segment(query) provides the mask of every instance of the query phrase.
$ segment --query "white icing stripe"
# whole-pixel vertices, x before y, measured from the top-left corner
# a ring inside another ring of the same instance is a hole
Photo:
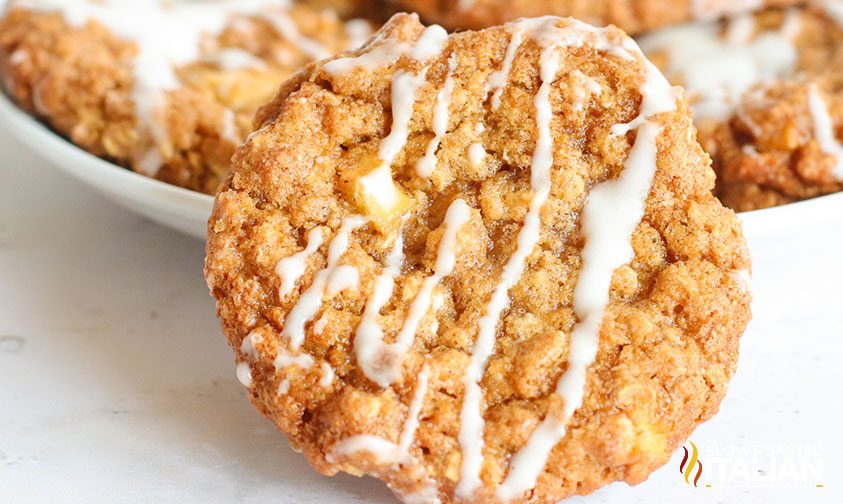
[[[575,109],[582,110],[592,96],[599,96],[602,92],[600,84],[594,79],[588,76],[579,70],[573,70],[570,74],[576,78],[574,93],[575,102],[574,105]]]
[[[763,6],[763,0],[692,0],[692,14],[695,19],[714,19],[719,17],[757,10]]]
[[[550,170],[553,164],[553,141],[550,125],[553,114],[549,99],[551,86],[559,69],[560,63],[556,44],[551,41],[556,37],[548,36],[544,30],[561,31],[555,27],[556,19],[551,19],[549,23],[540,25],[540,30],[536,36],[543,47],[540,59],[540,70],[541,86],[535,98],[536,119],[538,135],[531,166],[531,187],[533,194],[528,212],[517,239],[517,248],[504,267],[499,282],[487,306],[485,315],[480,319],[478,335],[472,350],[471,360],[464,378],[465,391],[461,413],[459,439],[462,451],[460,479],[455,492],[462,497],[470,497],[480,484],[480,473],[482,462],[484,420],[482,413],[482,393],[479,384],[488,359],[494,350],[497,326],[503,311],[508,307],[510,300],[508,291],[516,284],[522,275],[528,258],[540,237],[540,212],[549,194],[551,185]]]
[[[321,317],[314,323],[313,328],[313,332],[318,335],[322,334],[328,322],[327,314],[323,313]]]
[[[222,70],[227,71],[233,71],[254,69],[259,70],[266,69],[267,65],[264,61],[246,50],[234,47],[224,47],[202,57],[202,61],[208,62],[217,66]]]
[[[304,341],[305,333],[305,324],[313,318],[321,306],[328,286],[332,281],[332,277],[336,275],[339,269],[341,275],[345,275],[344,270],[340,269],[338,262],[348,248],[350,233],[361,226],[367,221],[359,216],[351,216],[343,219],[342,224],[328,247],[328,255],[326,267],[318,272],[309,288],[302,293],[296,305],[292,308],[285,321],[282,336],[288,338],[292,349],[297,350]]]
[[[409,126],[413,113],[418,91],[426,81],[428,67],[426,66],[417,74],[404,71],[397,72],[393,75],[391,85],[392,123],[389,135],[379,142],[378,156],[382,163],[377,168],[359,179],[367,194],[376,198],[381,208],[394,208],[401,197],[392,179],[391,164],[407,143],[409,135]],[[435,25],[424,30],[415,44],[405,48],[405,52],[415,59],[423,62],[440,53],[447,39],[447,32]],[[363,58],[364,55],[354,59]]]
[[[482,143],[474,143],[470,145],[468,152],[470,165],[475,169],[480,167],[485,157],[486,153],[485,148]]]
[[[320,377],[319,385],[323,387],[329,387],[332,385],[335,378],[335,372],[331,365],[324,361],[320,363],[321,373],[321,379]]]
[[[214,2],[121,1],[63,0],[18,0],[14,5],[36,11],[59,12],[72,27],[81,27],[92,20],[96,20],[119,38],[136,44],[138,48],[132,70],[134,81],[132,97],[140,124],[151,136],[154,144],[150,150],[135,159],[138,170],[154,177],[165,160],[160,154],[170,142],[168,133],[160,115],[165,93],[180,87],[175,67],[182,66],[200,59],[202,37],[207,35],[216,36],[222,31],[234,15],[266,15],[289,7],[289,2],[282,0],[222,0]]]
[[[328,57],[332,54],[322,44],[301,34],[296,24],[293,20],[286,12],[280,11],[269,11],[263,13],[261,18],[269,22],[273,29],[286,40],[295,46],[304,53],[315,60],[320,60]]]
[[[276,371],[284,370],[293,367],[298,367],[302,369],[310,369],[314,364],[314,360],[311,355],[306,353],[302,354],[292,354],[279,347],[274,363]],[[290,380],[289,376],[285,376],[279,383],[278,392],[279,395],[285,395],[289,390],[290,384]]]
[[[329,278],[326,288],[326,293],[329,298],[331,298],[343,291],[347,289],[355,288],[359,281],[359,272],[355,267],[348,265],[341,265],[336,268]]]
[[[457,4],[457,8],[461,11],[466,11],[472,8],[476,2],[476,0],[458,0]]]
[[[237,129],[235,112],[230,109],[224,109],[223,114],[222,129],[220,134],[221,138],[227,140],[232,143],[237,144],[241,142]]]
[[[424,398],[427,394],[429,375],[429,367],[425,365],[419,375],[414,396],[409,407],[408,413],[397,444],[382,437],[368,434],[355,435],[336,443],[327,457],[329,461],[333,461],[336,456],[346,456],[363,451],[374,454],[379,463],[400,463],[409,459],[409,450],[415,438],[415,434],[419,426],[419,416],[424,403]]]
[[[836,161],[831,173],[837,179],[843,180],[843,146],[837,139],[832,119],[829,113],[827,104],[824,101],[816,84],[812,83],[809,88],[808,97],[808,101],[810,112],[812,118],[815,138],[821,150],[825,153],[833,157]]]
[[[732,278],[738,283],[742,291],[746,293],[751,293],[752,287],[752,280],[750,271],[747,269],[741,269],[737,270],[733,270],[731,273]]]
[[[410,306],[408,314],[401,329],[397,335],[394,343],[384,343],[382,330],[377,322],[378,313],[391,295],[394,287],[394,278],[398,272],[403,258],[401,250],[403,243],[399,238],[387,260],[387,264],[382,273],[376,280],[374,293],[364,309],[364,314],[356,332],[354,345],[357,361],[367,377],[382,387],[386,387],[401,376],[402,366],[406,353],[412,345],[420,322],[430,307],[434,289],[444,278],[451,274],[456,262],[456,247],[458,230],[470,219],[470,209],[462,199],[456,199],[448,208],[444,221],[444,231],[438,249],[434,273],[425,279]]]
[[[501,102],[501,95],[508,81],[514,59],[523,40],[524,31],[522,27],[516,24],[510,27],[510,40],[507,47],[501,69],[490,74],[486,86],[486,95],[493,91],[491,104],[493,110],[497,110]]]
[[[720,24],[713,22],[696,24],[661,30],[640,38],[641,46],[647,54],[663,53],[667,54],[667,72],[682,80],[688,92],[695,119],[705,118],[724,119],[730,115],[747,90],[755,84],[774,80],[788,76],[795,70],[797,55],[794,39],[802,28],[799,11],[793,9],[787,12],[783,24],[777,29],[769,29],[756,34],[757,27],[754,19],[751,15],[742,16],[730,22],[725,37],[720,35]]]
[[[447,38],[447,33],[441,26],[431,25],[424,30],[417,41],[410,43],[381,36],[374,41],[374,46],[366,52],[358,56],[339,58],[325,63],[322,67],[325,71],[335,75],[341,75],[349,73],[357,69],[363,69],[370,71],[393,64],[402,56],[409,55],[423,63],[440,52],[432,50],[437,47],[441,48]]]
[[[293,290],[296,283],[305,272],[307,259],[317,251],[323,242],[323,236],[321,228],[316,227],[309,231],[307,235],[307,243],[305,249],[290,256],[282,259],[277,264],[275,270],[276,274],[281,278],[282,282],[279,288],[279,297],[283,298]]]
[[[819,8],[832,20],[839,25],[843,25],[843,3],[838,0],[814,0],[809,4]]]
[[[252,383],[252,376],[251,369],[249,363],[245,362],[242,362],[236,365],[236,376],[242,385],[246,387],[250,387]]]
[[[509,500],[534,487],[538,476],[542,471],[553,448],[565,435],[567,422],[581,404],[585,389],[587,369],[596,357],[599,345],[599,333],[605,308],[609,300],[609,290],[614,269],[632,260],[631,235],[643,215],[644,204],[656,166],[656,139],[662,128],[655,123],[647,122],[638,128],[638,135],[620,178],[602,183],[592,190],[583,212],[582,224],[586,242],[583,251],[583,265],[574,294],[574,310],[580,321],[572,330],[567,369],[557,384],[555,393],[564,399],[563,418],[559,419],[548,414],[524,446],[512,458],[509,474],[495,494],[503,500]]]
[[[412,117],[414,106],[419,88],[426,82],[427,67],[417,74],[402,71],[396,72],[392,79],[391,93],[392,113],[392,126],[389,135],[380,141],[378,153],[379,158],[382,162],[382,166],[388,169],[399,152],[403,149],[407,142],[409,133],[409,124]]]
[[[426,178],[430,177],[436,167],[437,161],[436,152],[440,144],[442,138],[447,131],[449,116],[449,107],[454,86],[453,74],[457,66],[456,52],[449,57],[448,71],[442,88],[437,95],[433,113],[432,124],[432,129],[434,133],[434,137],[429,142],[424,155],[416,164],[416,171],[419,176]]]
[[[396,277],[399,273],[404,258],[403,253],[403,236],[399,234],[387,259],[381,274],[376,278],[373,291],[366,303],[362,317],[355,333],[354,348],[356,360],[367,377],[374,381],[388,384],[389,381],[386,376],[381,376],[381,370],[375,361],[376,357],[386,351],[379,349],[384,346],[383,341],[384,336],[383,331],[378,322],[379,313],[392,296]]]
[[[259,333],[253,331],[243,338],[240,349],[242,354],[254,360],[260,359],[260,353],[257,348],[257,345],[263,341],[263,336]]]
[[[289,392],[290,382],[288,378],[283,378],[279,383],[278,389],[277,391],[278,395],[285,395]]]
[[[313,358],[308,354],[292,354],[283,349],[279,348],[274,363],[275,370],[280,370],[295,366],[305,369],[310,368],[314,363]]]
[[[363,19],[351,19],[345,23],[345,30],[348,41],[346,45],[346,49],[353,50],[363,46],[372,35],[372,29],[370,23]]]
[[[505,501],[513,499],[533,487],[546,464],[551,451],[565,435],[567,422],[583,402],[588,368],[595,360],[599,347],[599,334],[606,307],[609,301],[612,276],[616,269],[634,258],[631,240],[632,234],[644,215],[645,205],[657,167],[657,139],[662,129],[659,123],[649,120],[653,115],[676,110],[675,92],[655,67],[642,57],[647,71],[645,82],[641,87],[642,101],[638,117],[626,125],[613,126],[613,132],[624,133],[631,127],[637,127],[636,140],[625,163],[623,172],[617,179],[605,181],[593,188],[587,199],[580,219],[585,242],[582,254],[582,267],[574,293],[573,309],[579,320],[572,330],[567,369],[557,383],[555,392],[563,401],[562,419],[547,415],[525,444],[512,458],[509,474],[496,491],[497,497]]]
[[[9,60],[10,65],[18,65],[24,62],[29,60],[30,56],[27,50],[21,49],[17,49],[10,55]]]

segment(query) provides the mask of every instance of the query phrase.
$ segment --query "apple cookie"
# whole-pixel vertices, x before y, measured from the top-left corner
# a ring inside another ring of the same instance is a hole
[[[195,2],[154,0],[145,2],[78,0],[14,0],[0,21],[0,70],[7,92],[21,107],[33,113],[83,149],[139,172],[186,188],[212,193],[227,173],[232,152],[250,130],[255,110],[275,94],[278,84],[307,63],[362,44],[370,35],[367,21],[343,21],[333,12],[278,0],[230,0]]]
[[[656,64],[663,68],[671,81],[685,86],[699,133],[699,140],[712,157],[717,177],[716,193],[725,204],[737,210],[752,210],[791,202],[843,190],[843,146],[839,132],[843,122],[843,3],[820,1],[806,7],[766,11],[719,21],[664,30],[640,38],[641,47]]]
[[[257,113],[258,128],[236,152],[230,177],[221,185],[210,220],[205,274],[225,333],[237,355],[237,373],[254,403],[324,475],[342,472],[380,477],[405,502],[551,502],[617,481],[638,483],[663,464],[697,425],[715,414],[737,363],[739,339],[750,317],[749,258],[738,219],[711,195],[715,177],[698,142],[681,89],[673,88],[622,31],[555,17],[528,19],[479,31],[448,34],[439,26],[424,27],[415,15],[399,14],[360,50],[311,65],[281,87],[278,95]]]
[[[614,24],[630,34],[637,34],[661,27],[705,19],[714,19],[726,15],[751,11],[767,6],[784,6],[796,4],[799,0],[614,0],[392,0],[402,8],[419,13],[423,19],[440,24],[450,29],[478,29],[525,17],[548,15],[569,16],[598,25]]]

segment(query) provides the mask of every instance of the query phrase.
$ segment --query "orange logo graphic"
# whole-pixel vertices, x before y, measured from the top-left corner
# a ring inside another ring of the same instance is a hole
[[[698,450],[695,444],[689,441],[692,449],[690,453],[688,449],[683,446],[684,456],[680,464],[680,474],[682,474],[685,482],[689,484],[691,483],[690,478],[696,466],[696,474],[693,480],[693,485],[696,487],[702,473],[703,468],[701,462],[698,458]]]

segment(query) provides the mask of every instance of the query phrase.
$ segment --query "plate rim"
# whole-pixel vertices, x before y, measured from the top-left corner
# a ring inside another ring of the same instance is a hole
[[[209,210],[215,196],[173,185],[139,173],[91,153],[52,129],[44,122],[34,115],[18,106],[5,91],[0,91],[0,117],[10,135],[33,150],[41,158],[53,157],[42,152],[35,143],[46,143],[55,149],[55,155],[68,156],[69,163],[49,162],[59,169],[87,182],[92,174],[79,172],[92,169],[110,178],[123,177],[156,193],[173,197],[191,204],[204,204]],[[72,162],[74,159],[83,161],[85,166]],[[35,135],[44,142],[38,142],[32,139]]]

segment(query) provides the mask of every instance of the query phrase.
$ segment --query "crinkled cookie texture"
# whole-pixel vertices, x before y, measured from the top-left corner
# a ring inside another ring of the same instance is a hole
[[[715,19],[721,16],[750,11],[764,7],[778,7],[798,4],[798,0],[577,0],[392,0],[398,5],[410,11],[418,12],[425,20],[442,24],[449,29],[478,29],[525,17],[548,15],[569,16],[599,25],[614,24],[632,35],[658,28],[701,19]]]
[[[725,21],[668,30],[645,37],[640,41],[645,52],[666,71],[669,79],[686,87],[700,134],[700,142],[711,155],[718,176],[716,192],[725,204],[737,210],[751,210],[773,206],[843,190],[843,146],[840,133],[843,122],[843,11],[840,3],[820,1],[808,7],[766,11]]]
[[[232,174],[219,191],[209,223],[206,274],[224,331],[237,354],[237,373],[255,404],[322,473],[370,474],[382,479],[406,502],[550,502],[616,481],[640,482],[664,462],[696,425],[715,414],[736,366],[739,339],[750,317],[748,284],[749,258],[738,219],[711,195],[715,177],[696,137],[684,98],[643,58],[636,45],[617,28],[599,29],[574,20],[546,17],[448,36],[440,26],[423,27],[414,15],[396,15],[362,50],[312,65],[288,82],[256,118],[260,127],[235,153]]]
[[[368,24],[360,20],[345,22],[331,12],[278,0],[226,0],[214,2],[134,2],[79,0],[14,0],[0,22],[0,70],[6,90],[21,107],[33,113],[85,150],[147,175],[193,190],[213,193],[228,171],[232,153],[251,128],[254,112],[277,92],[277,84],[307,63],[364,43],[370,33]]]

